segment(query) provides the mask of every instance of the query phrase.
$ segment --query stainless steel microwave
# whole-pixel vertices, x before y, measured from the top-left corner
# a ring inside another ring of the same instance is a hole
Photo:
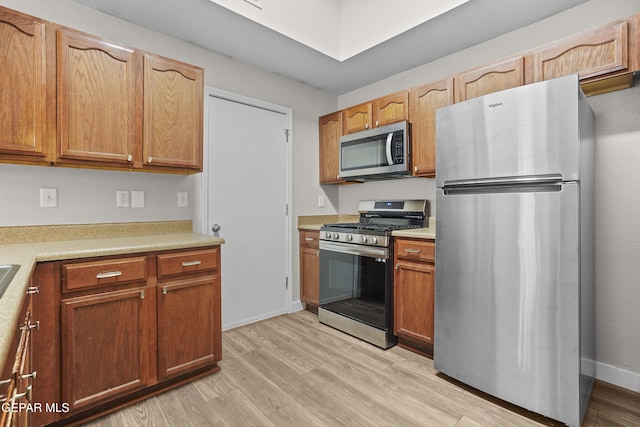
[[[340,137],[339,162],[340,168],[339,177],[348,181],[361,181],[402,177],[408,176],[411,172],[410,159],[410,123],[405,121]]]

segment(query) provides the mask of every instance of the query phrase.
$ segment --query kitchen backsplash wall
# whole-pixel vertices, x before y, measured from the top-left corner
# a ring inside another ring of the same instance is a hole
[[[62,224],[75,224],[180,220],[192,220],[197,199],[196,184],[197,176],[112,171],[0,164],[0,226]],[[57,192],[57,207],[40,208],[40,188],[55,188]],[[131,208],[131,191],[144,191],[144,208]],[[116,207],[116,193],[119,189],[129,193],[129,207]],[[189,207],[178,207],[178,192],[189,192]]]

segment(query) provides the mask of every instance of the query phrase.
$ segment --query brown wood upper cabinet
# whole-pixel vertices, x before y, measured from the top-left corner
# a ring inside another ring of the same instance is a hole
[[[0,62],[2,69],[0,76],[0,102],[2,109],[0,116],[0,159],[19,162],[50,163],[53,159],[53,152],[55,144],[55,125],[48,126],[48,120],[55,120],[55,96],[54,59],[49,57],[53,50],[46,48],[51,39],[50,28],[46,22],[24,14],[0,7]]]
[[[454,93],[453,78],[449,78],[412,88],[409,96],[410,112],[409,117],[412,124],[412,154],[413,176],[435,177],[435,147],[436,137],[435,130],[436,118],[435,113],[438,108],[453,104],[454,100]]]
[[[140,165],[140,156],[136,151],[136,124],[139,101],[137,82],[136,56],[134,50],[107,42],[96,37],[65,28],[59,28],[57,31],[58,143],[57,161],[61,163],[76,163],[95,162],[135,166],[136,161]]]
[[[525,84],[525,74],[524,57],[521,55],[469,70],[459,74],[455,77],[456,93],[456,102],[459,102],[502,90],[520,86]]]
[[[371,101],[348,108],[343,111],[343,134],[348,134],[361,131],[402,121],[409,119],[409,91],[401,91],[381,97]]]
[[[143,159],[145,168],[173,167],[195,171],[202,171],[203,116],[204,69],[177,61],[146,53],[144,57],[144,128]]]
[[[342,112],[335,112],[319,118],[319,158],[320,184],[333,184],[343,182],[339,177],[339,139],[342,134]]]
[[[409,119],[409,91],[402,91],[382,97],[376,99],[372,101],[373,124],[376,127],[383,126],[401,121],[405,121]]]
[[[637,26],[638,15],[627,20],[621,20],[569,37],[554,42],[535,49],[531,55],[531,65],[534,82],[551,79],[578,72],[581,83],[588,82],[623,73],[630,77],[630,72],[637,68],[637,64],[632,64],[636,59],[635,55],[630,55],[630,45],[637,43],[632,36],[630,27]],[[605,90],[597,90],[595,91],[584,90],[585,92],[597,93]],[[630,79],[626,87],[631,85]]]

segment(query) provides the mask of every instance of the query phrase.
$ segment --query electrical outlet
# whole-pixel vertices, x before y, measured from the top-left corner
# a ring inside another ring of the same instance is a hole
[[[188,207],[189,205],[189,193],[187,192],[178,192],[178,207]]]
[[[323,195],[319,195],[321,196],[318,196],[318,207],[325,207],[325,197]]]
[[[57,188],[40,188],[40,207],[47,208],[57,208]]]
[[[117,190],[116,195],[117,199],[116,202],[116,207],[125,207],[123,208],[129,207],[129,192],[127,191],[121,190]]]
[[[144,191],[131,191],[131,207],[134,208],[144,208],[145,206],[145,202]]]

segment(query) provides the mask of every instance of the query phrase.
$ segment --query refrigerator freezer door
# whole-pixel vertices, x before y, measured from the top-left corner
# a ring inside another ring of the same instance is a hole
[[[439,109],[436,114],[436,187],[442,187],[446,181],[531,175],[544,175],[560,173],[565,181],[579,180],[580,152],[580,131],[578,125],[579,104],[585,101],[579,87],[577,76],[573,75],[494,93]]]
[[[436,250],[435,329],[434,360],[436,369],[478,389],[525,408],[572,425],[579,425],[579,344],[579,282],[580,278],[579,223],[579,183],[556,185],[554,191],[535,190],[529,187],[523,193],[516,190],[447,195],[439,188],[436,195],[438,212]]]

